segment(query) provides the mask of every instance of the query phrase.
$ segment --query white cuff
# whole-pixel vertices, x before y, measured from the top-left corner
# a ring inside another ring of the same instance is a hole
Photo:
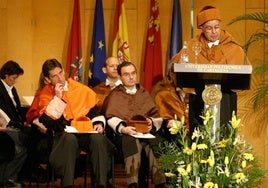
[[[174,120],[172,119],[173,120],[169,120],[167,126],[167,128],[171,128],[173,126]]]
[[[106,123],[105,117],[102,115],[98,116],[95,117],[91,120],[94,125],[94,122],[99,121],[101,121],[103,123],[103,127],[105,127]]]
[[[156,132],[157,131],[161,128],[163,122],[163,118],[154,118],[150,117],[153,122],[153,124],[156,128]]]
[[[54,96],[54,97],[50,102],[46,108],[46,114],[52,118],[55,119],[59,119],[63,113],[67,104],[59,98],[56,96]]]
[[[113,117],[111,118],[107,121],[107,122],[110,127],[116,132],[116,127],[120,122],[125,121],[117,117]]]
[[[125,127],[121,124],[120,123],[118,130],[119,133],[121,133],[122,128],[123,128]]]

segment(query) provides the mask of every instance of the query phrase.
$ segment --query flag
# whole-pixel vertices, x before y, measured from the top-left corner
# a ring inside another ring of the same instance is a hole
[[[69,76],[70,77],[80,82],[83,82],[83,76],[82,78],[83,73],[82,64],[82,54],[81,35],[80,16],[80,11],[79,0],[74,0],[73,15],[73,17],[71,29],[68,46],[67,57],[66,67],[66,71]]]
[[[168,65],[173,56],[179,52],[181,50],[182,46],[182,24],[181,15],[180,0],[173,0],[173,7],[172,22],[171,33],[170,42],[169,55],[166,67],[166,74],[168,74],[169,70],[167,69],[169,69]]]
[[[131,61],[130,58],[130,54],[128,38],[127,25],[126,15],[125,10],[124,0],[117,0],[115,13],[114,26],[113,45],[113,49],[112,53],[114,57],[118,57],[120,62],[125,61]]]
[[[160,28],[159,7],[159,0],[151,0],[150,9],[150,16],[147,33],[146,42],[145,52],[144,69],[144,87],[149,91],[151,91],[152,87],[159,81],[163,78],[162,61],[161,43]]]
[[[102,68],[106,59],[106,52],[105,33],[104,24],[103,9],[102,0],[96,0],[93,31],[90,57],[89,72],[89,76],[88,85],[93,87],[100,83],[105,81],[107,76],[103,73]]]

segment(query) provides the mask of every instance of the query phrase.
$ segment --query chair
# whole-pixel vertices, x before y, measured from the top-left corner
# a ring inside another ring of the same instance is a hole
[[[77,160],[76,171],[76,175],[79,176],[81,174],[78,171],[79,168],[80,170],[82,166],[84,180],[84,188],[88,187],[87,186],[87,177],[88,173],[87,172],[90,167],[88,162],[89,158],[89,156],[88,152],[81,150],[80,153],[79,158]],[[114,171],[114,154],[112,154],[111,157],[111,172],[112,184],[112,188],[116,187],[115,186]],[[52,167],[52,178],[51,180],[52,184],[52,188],[56,187],[55,186],[55,171]],[[93,183],[91,180],[91,185],[93,185]]]
[[[113,172],[112,176],[113,182],[113,188],[114,186],[114,164],[124,164],[124,162],[123,153],[121,149],[122,143],[121,137],[116,135],[112,129],[108,126],[106,126],[105,132],[106,136],[115,146],[115,151],[113,157],[113,168]],[[149,188],[149,184],[150,172],[148,169],[149,169],[149,161],[143,149],[141,153],[141,167],[139,170],[139,180],[138,185],[139,183],[139,188]]]
[[[111,170],[109,178],[113,179],[112,180],[111,184],[112,188],[116,187],[115,186],[115,179],[114,170],[115,158],[114,156],[117,150],[115,146],[112,154],[111,152]],[[94,181],[91,181],[91,186],[94,186]],[[91,167],[89,166],[87,167],[91,170],[89,171],[92,172],[91,169]],[[86,185],[85,183],[84,185]]]
[[[77,159],[76,172],[76,176],[77,176],[81,175],[79,173],[79,168],[80,170],[82,166],[83,169],[82,169],[84,172],[83,176],[84,178],[84,188],[86,188],[87,182],[87,175],[88,163],[89,157],[87,152],[82,150],[80,152],[79,158]]]
[[[86,188],[87,184],[87,176],[88,160],[88,153],[85,151],[81,150],[80,153],[80,154],[77,160],[78,164],[77,162],[78,165],[76,165],[76,169],[75,170],[77,178],[79,176],[78,173],[78,169],[80,169],[80,162],[85,163],[82,166],[84,167],[83,172],[84,170],[84,176],[83,174],[84,180],[84,188]],[[55,186],[55,181],[56,173],[55,175],[55,170],[52,166],[51,171],[51,178],[52,188],[56,187]]]
[[[31,169],[29,181],[29,185],[31,188],[31,184],[35,181],[37,188],[39,187],[39,184],[43,181],[40,181],[42,177],[45,177],[42,180],[46,182],[48,187],[52,177],[51,176],[52,172],[50,163],[49,162],[49,155],[51,151],[52,145],[52,139],[51,135],[48,135],[40,132],[37,127],[33,124],[32,123],[31,142],[29,145],[28,152],[28,157],[26,165],[26,168],[30,168]]]

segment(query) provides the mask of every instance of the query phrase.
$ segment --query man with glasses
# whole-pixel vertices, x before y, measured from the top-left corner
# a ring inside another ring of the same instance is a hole
[[[164,187],[165,179],[164,174],[159,171],[156,167],[158,154],[157,152],[159,144],[163,139],[156,133],[161,127],[163,120],[160,116],[157,108],[149,93],[139,84],[137,84],[137,70],[134,64],[130,62],[122,62],[117,69],[122,84],[113,89],[109,95],[106,98],[103,105],[103,110],[108,124],[118,136],[122,136],[122,143],[121,147],[123,152],[124,157],[128,188],[138,188],[138,174],[141,162],[141,151],[144,150],[149,159],[150,167],[149,167],[152,171],[152,176],[155,187],[160,188]],[[134,126],[130,126],[128,122],[133,119],[142,119],[148,131],[156,137],[152,139],[142,138],[136,138],[141,134],[138,134],[136,129]],[[140,188],[143,185],[139,185]]]
[[[196,41],[197,42],[201,43],[201,51],[197,58],[197,62],[205,64],[209,63],[220,64],[249,64],[248,59],[247,59],[243,50],[241,47],[228,32],[222,29],[221,25],[222,19],[219,11],[217,8],[210,6],[205,6],[198,14],[196,19],[197,23],[197,27],[201,30],[201,33],[195,36],[194,38],[187,42],[188,48],[189,62],[193,64],[195,56],[192,48]],[[173,57],[172,62],[179,63],[180,61],[181,51]]]
[[[197,57],[197,63],[200,64],[238,64],[236,65],[250,64],[250,63],[243,50],[241,47],[228,32],[222,29],[222,19],[220,13],[218,9],[212,6],[205,6],[197,15],[196,22],[197,20],[197,26],[202,32],[196,36],[188,42],[188,54],[190,63],[194,63],[195,59],[195,55],[193,49],[193,45],[197,43],[201,44],[201,50]],[[232,111],[236,112],[237,108],[237,97],[236,93],[227,88],[222,88],[221,113],[221,124],[227,123],[231,119]],[[202,122],[199,116],[204,108],[204,104],[202,98],[202,92],[204,88],[204,85],[200,84],[199,88],[195,88],[196,95],[190,95],[189,108],[189,114],[191,130],[193,130],[196,125],[195,119],[198,119],[200,124]],[[181,51],[172,58],[172,63],[180,63]]]

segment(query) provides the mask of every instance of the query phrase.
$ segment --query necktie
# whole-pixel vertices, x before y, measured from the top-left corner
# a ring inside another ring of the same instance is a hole
[[[210,49],[212,46],[217,46],[219,44],[219,40],[217,40],[213,42],[209,42],[208,45]]]
[[[13,95],[12,90],[9,90],[8,93],[11,99],[13,104],[15,105],[13,106],[17,106],[16,102]]]

